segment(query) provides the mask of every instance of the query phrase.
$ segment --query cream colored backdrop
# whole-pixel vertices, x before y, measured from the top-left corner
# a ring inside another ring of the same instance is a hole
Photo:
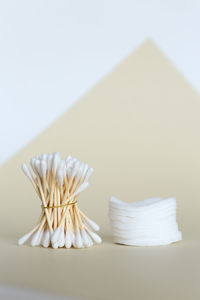
[[[199,286],[200,264],[200,228],[199,224],[200,204],[200,116],[200,97],[187,83],[151,41],[148,41],[101,82],[77,104],[23,150],[14,157],[0,169],[1,194],[0,231],[0,268],[0,281],[61,293],[65,295],[81,296],[87,299],[139,299],[158,300],[198,299],[200,295]],[[102,245],[87,249],[61,249],[55,250],[16,245],[17,238],[32,228],[37,220],[40,210],[40,203],[28,181],[20,170],[20,164],[37,153],[60,151],[63,156],[70,154],[89,163],[95,170],[90,186],[79,198],[79,206],[101,226]],[[177,197],[179,226],[183,233],[183,241],[174,245],[161,247],[130,247],[113,244],[107,215],[108,211],[108,199],[112,194],[126,201],[136,201],[155,196],[167,197],[172,196]]]

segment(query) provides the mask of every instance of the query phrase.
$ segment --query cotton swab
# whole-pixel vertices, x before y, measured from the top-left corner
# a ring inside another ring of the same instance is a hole
[[[30,239],[30,244],[33,246],[38,246],[42,245],[44,248],[51,247],[56,248],[60,247],[71,248],[71,247],[78,248],[91,247],[93,244],[92,240],[97,244],[101,242],[101,238],[93,231],[99,231],[99,226],[89,218],[78,208],[77,201],[79,196],[88,186],[88,181],[93,171],[87,164],[80,162],[77,158],[73,158],[69,155],[66,159],[61,160],[59,152],[54,152],[56,153],[38,155],[30,159],[30,164],[33,172],[32,174],[27,164],[22,164],[22,170],[32,184],[40,199],[43,212],[42,213],[38,225],[31,231],[23,236],[17,241],[20,246]]]

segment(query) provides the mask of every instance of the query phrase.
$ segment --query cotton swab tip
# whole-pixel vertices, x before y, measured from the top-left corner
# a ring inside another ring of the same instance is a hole
[[[59,238],[61,234],[62,228],[60,227],[58,227],[53,234],[51,238],[51,243],[53,244],[59,241]]]
[[[18,245],[22,245],[23,244],[29,239],[32,234],[30,231],[29,233],[27,233],[18,240]]]
[[[89,233],[93,240],[98,244],[100,244],[102,241],[101,237],[97,234],[91,231],[89,231]]]
[[[69,229],[68,229],[66,233],[65,240],[65,247],[67,248],[71,248],[72,242],[71,235]]]
[[[50,243],[50,233],[48,229],[46,229],[44,233],[42,242],[42,246],[46,248],[47,247],[49,247]]]
[[[100,226],[97,224],[92,220],[88,218],[86,218],[85,222],[86,220],[86,222],[93,230],[98,231],[100,230]]]
[[[32,182],[33,178],[32,175],[28,167],[24,162],[22,165],[23,166],[21,166],[24,173]]]

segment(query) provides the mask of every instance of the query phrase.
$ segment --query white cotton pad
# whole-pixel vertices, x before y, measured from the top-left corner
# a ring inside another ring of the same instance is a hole
[[[117,243],[129,245],[144,246],[166,245],[182,240],[181,232],[178,229],[178,225],[176,221],[176,198],[170,198],[166,199],[158,198],[154,198],[132,203],[126,203],[112,196],[109,202],[109,215],[113,236],[114,242]]]

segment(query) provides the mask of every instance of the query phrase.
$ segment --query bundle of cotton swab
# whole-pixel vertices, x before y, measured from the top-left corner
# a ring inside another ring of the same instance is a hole
[[[22,164],[22,170],[31,182],[39,197],[41,199],[42,207],[41,215],[38,224],[29,232],[19,239],[18,244],[24,244],[29,238],[31,246],[37,246],[41,245],[44,247],[52,246],[54,248],[62,247],[71,248],[81,248],[93,246],[93,241],[97,243],[101,243],[101,238],[94,231],[99,231],[99,226],[85,215],[77,206],[77,198],[81,192],[87,188],[89,178],[93,172],[93,168],[89,168],[87,164],[81,162],[77,159],[70,156],[63,160],[60,159],[60,154],[56,152],[52,154],[43,154],[32,158],[30,162],[33,171],[32,173],[26,164]]]
[[[178,229],[178,226],[176,220],[176,199],[174,198],[163,199],[159,198],[154,198],[132,203],[126,203],[112,196],[109,202],[109,215],[114,241],[116,243],[131,245],[142,246],[165,245],[173,243],[181,240],[181,233]]]

